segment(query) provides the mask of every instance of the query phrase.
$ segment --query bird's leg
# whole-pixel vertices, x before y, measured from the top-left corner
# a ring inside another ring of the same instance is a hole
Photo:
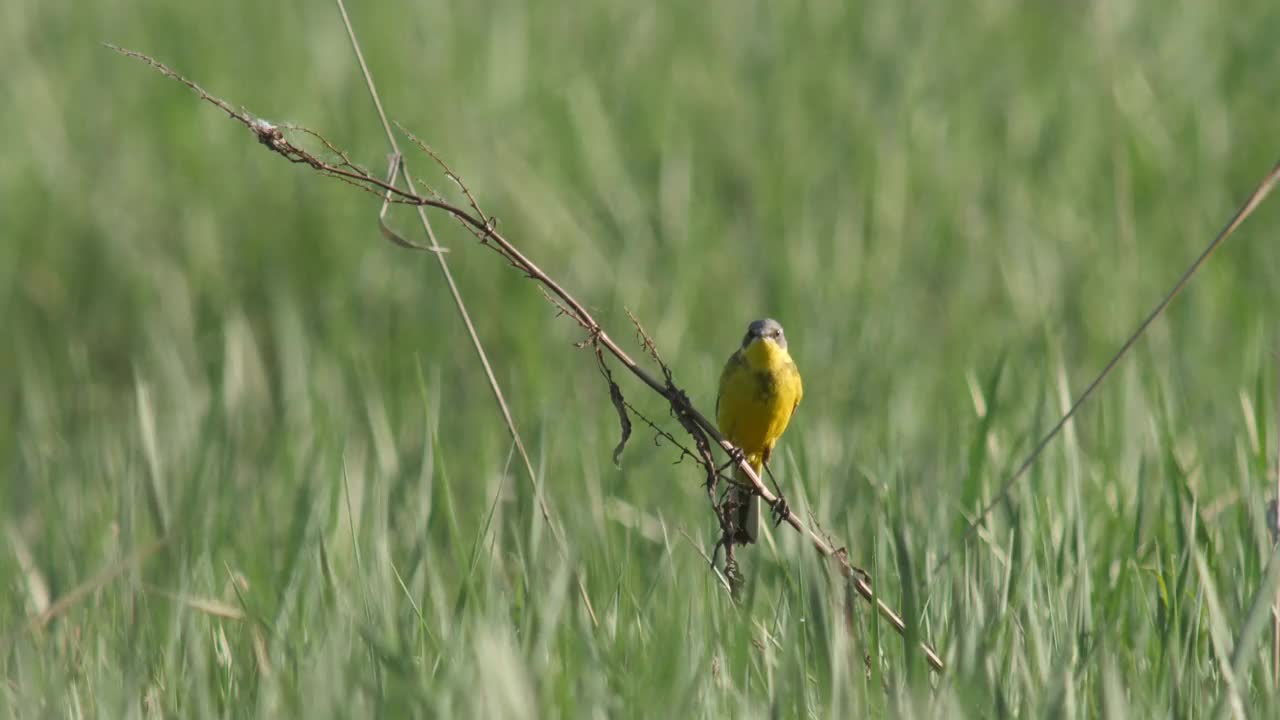
[[[772,472],[770,464],[766,461],[763,466],[773,486],[777,500],[771,506],[775,527],[779,526],[790,514],[790,509],[776,480]]]

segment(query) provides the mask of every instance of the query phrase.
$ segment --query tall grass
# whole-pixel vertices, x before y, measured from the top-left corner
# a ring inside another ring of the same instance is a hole
[[[708,550],[715,533],[695,468],[639,432],[615,469],[616,419],[575,328],[466,234],[443,222],[443,242],[569,543],[570,561],[558,556],[435,267],[379,239],[374,199],[283,165],[177,86],[100,48],[102,40],[145,50],[262,117],[317,127],[373,168],[383,163],[384,143],[334,10],[297,4],[19,3],[0,9],[6,160],[0,167],[0,469],[0,517],[9,551],[0,552],[0,706],[9,717],[387,716],[1195,716],[1211,713],[1233,686],[1250,717],[1276,713],[1269,652],[1242,631],[1271,553],[1263,516],[1276,433],[1272,309],[1280,298],[1269,238],[1280,212],[1266,206],[1209,265],[971,543],[957,543],[962,527],[1274,160],[1272,51],[1280,13],[1273,3],[882,4],[705,2],[680,9],[611,2],[570,10],[503,2],[355,5],[352,15],[390,113],[444,154],[511,234],[615,329],[640,316],[696,402],[709,408],[719,367],[750,319],[768,314],[783,321],[809,391],[774,468],[792,506],[828,528],[950,661],[941,677],[841,588],[801,539],[781,531],[741,556],[750,581],[744,603],[731,602],[688,538]],[[86,593],[38,631],[29,620],[75,591]],[[595,627],[574,595],[579,567],[601,623]]]

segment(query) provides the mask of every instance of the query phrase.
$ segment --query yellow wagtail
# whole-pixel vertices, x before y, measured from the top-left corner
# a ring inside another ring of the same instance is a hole
[[[739,448],[752,468],[759,474],[763,465],[769,461],[773,448],[785,430],[803,394],[800,374],[787,350],[787,342],[781,325],[773,319],[763,319],[751,322],[740,348],[728,359],[721,376],[716,408],[718,426],[725,438]],[[750,483],[739,469],[734,471],[735,486],[729,490],[738,501],[735,543],[754,543],[758,536],[758,496],[750,490]]]

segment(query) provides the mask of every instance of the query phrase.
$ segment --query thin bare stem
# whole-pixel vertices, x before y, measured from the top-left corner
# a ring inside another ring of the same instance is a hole
[[[562,559],[569,560],[565,542],[552,518],[543,490],[508,405],[450,269],[447,261],[422,204],[417,209],[422,226],[429,240],[429,248],[435,256],[442,274],[448,286],[458,313],[466,328],[495,400],[523,463],[542,516],[552,535]],[[372,75],[365,60],[343,0],[336,0],[342,21],[364,78],[368,90],[389,144],[398,162],[393,163],[393,170],[398,168],[410,192],[416,194],[414,182],[404,160],[381,101]],[[579,593],[593,624],[598,626],[598,621],[588,595],[580,572],[575,570]],[[362,172],[346,159],[345,153],[339,152],[347,168]],[[387,199],[391,197],[391,187],[386,187]],[[387,185],[394,186],[394,171],[392,179]],[[381,215],[385,215],[386,205],[384,201],[383,211]]]
[[[1277,163],[1260,182],[1238,210],[1191,264],[1167,293],[1145,318],[1055,424],[1037,443],[1024,460],[971,522],[959,539],[958,545],[964,543],[1008,495],[1014,486],[1026,473],[1050,443],[1061,431],[1151,325],[1163,312],[1205,263],[1213,252],[1254,212],[1280,179],[1280,163]],[[930,574],[936,573],[950,558],[952,551],[947,551],[935,564]]]

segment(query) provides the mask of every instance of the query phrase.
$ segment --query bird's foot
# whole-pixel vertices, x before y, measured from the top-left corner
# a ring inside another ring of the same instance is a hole
[[[771,509],[775,528],[790,517],[790,509],[784,497],[779,493],[775,502],[771,505]]]
[[[734,447],[726,451],[729,457],[728,462],[718,468],[718,473],[721,473],[740,464],[745,461],[746,457],[744,452],[739,447]]]

